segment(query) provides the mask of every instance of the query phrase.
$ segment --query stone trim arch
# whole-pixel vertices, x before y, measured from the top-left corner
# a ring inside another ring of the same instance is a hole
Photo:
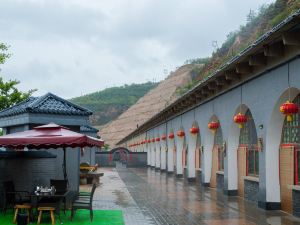
[[[266,193],[266,203],[259,203],[260,207],[267,208],[267,205],[272,205],[276,208],[280,209],[280,202],[285,201],[282,197],[282,193],[285,187],[281,187],[280,180],[280,172],[282,172],[279,165],[280,161],[280,150],[282,130],[285,118],[279,110],[280,105],[281,105],[288,99],[289,91],[290,90],[290,96],[292,101],[300,92],[298,88],[291,87],[291,88],[284,91],[278,99],[275,104],[271,114],[270,119],[267,125],[266,137],[265,146],[265,171]],[[285,202],[283,202],[282,207],[283,210],[290,211],[288,206],[285,206]],[[279,171],[279,172],[274,174],[274,171]]]
[[[175,136],[173,128],[171,128],[167,134],[167,143],[168,147],[167,156],[167,169],[168,173],[172,173],[174,172],[174,168],[176,163],[175,158],[176,154],[176,150],[175,137],[172,139],[169,138],[169,136],[172,132],[174,135]]]
[[[177,142],[176,147],[177,145],[176,152],[176,176],[179,177],[183,177],[183,157],[184,149],[185,151],[187,146],[186,143],[186,131],[185,131],[183,126],[179,126],[181,127],[176,131],[175,138]],[[181,130],[185,132],[185,133],[184,137],[179,137],[177,136],[177,132]]]
[[[187,158],[188,156],[187,163],[187,173],[188,181],[195,181],[196,177],[196,163],[198,159],[199,163],[199,166],[201,161],[200,159],[201,155],[200,146],[200,140],[201,142],[200,135],[200,129],[199,132],[196,134],[191,134],[189,131],[188,136],[189,134],[188,143],[188,151]],[[199,126],[197,121],[194,121],[191,126],[192,127],[197,127],[199,130]]]

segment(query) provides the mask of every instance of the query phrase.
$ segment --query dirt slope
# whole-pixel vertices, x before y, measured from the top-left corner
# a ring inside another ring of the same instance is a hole
[[[181,67],[172,73],[155,88],[151,90],[143,97],[139,99],[137,103],[132,106],[126,111],[113,121],[106,125],[100,129],[99,134],[105,141],[106,144],[109,144],[110,148],[114,148],[117,142],[126,136],[139,126],[152,117],[168,105],[172,103],[177,98],[176,91],[177,88],[185,85],[191,81],[191,77],[190,72],[196,65],[186,65]]]

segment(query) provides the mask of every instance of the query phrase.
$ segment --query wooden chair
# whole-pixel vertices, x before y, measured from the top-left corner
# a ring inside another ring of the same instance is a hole
[[[54,214],[55,208],[53,207],[38,207],[39,214],[38,217],[37,225],[40,225],[42,217],[43,210],[44,211],[49,211],[50,213],[50,214],[52,225],[55,225],[55,218]]]
[[[29,196],[29,192],[25,191],[19,191],[15,190],[15,186],[13,181],[9,180],[10,181],[5,181],[2,183],[3,189],[3,212],[5,213],[7,209],[7,208],[11,207],[12,208],[16,205],[20,205],[24,203],[30,203],[31,201]]]
[[[93,217],[93,210],[92,205],[94,193],[97,186],[94,183],[89,198],[80,199],[82,198],[80,198],[73,201],[71,211],[71,221],[72,221],[74,216],[77,209],[85,209],[90,210],[90,219],[92,223]]]
[[[16,223],[17,219],[17,216],[19,212],[20,209],[20,211],[23,210],[27,212],[28,219],[27,217],[27,223],[31,222],[30,221],[31,214],[31,210],[32,208],[30,204],[26,204],[24,205],[15,205],[15,211],[13,221],[13,223]]]

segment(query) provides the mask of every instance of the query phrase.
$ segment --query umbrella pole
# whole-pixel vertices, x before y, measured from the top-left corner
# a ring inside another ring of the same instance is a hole
[[[67,180],[67,176],[66,163],[66,149],[67,148],[63,147],[63,167],[64,179]]]

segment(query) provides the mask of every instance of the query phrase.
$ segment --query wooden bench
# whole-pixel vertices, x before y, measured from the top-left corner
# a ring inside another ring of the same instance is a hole
[[[31,205],[27,204],[21,205],[16,204],[18,205],[15,205],[15,212],[13,220],[13,223],[16,223],[17,219],[17,217],[19,210],[25,210],[27,213],[28,218],[27,219],[27,223],[29,223],[31,214],[31,209],[32,209]]]
[[[55,218],[54,214],[55,208],[53,207],[38,207],[38,210],[39,212],[37,225],[40,225],[41,220],[42,216],[42,212],[44,211],[48,211],[50,212],[51,222],[52,220],[52,225],[55,225]]]
[[[96,184],[98,186],[100,183],[100,177],[104,175],[104,173],[90,172],[88,173],[84,173],[80,174],[80,179],[85,178],[87,179],[87,183],[90,184]]]

